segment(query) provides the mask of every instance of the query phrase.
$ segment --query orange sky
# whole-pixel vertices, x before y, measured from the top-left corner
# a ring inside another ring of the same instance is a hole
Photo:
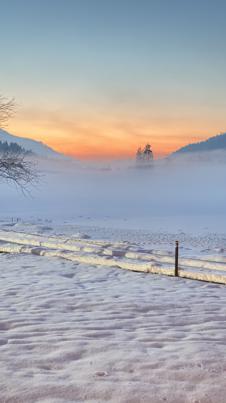
[[[168,154],[182,146],[191,142],[199,141],[215,134],[223,128],[223,122],[218,122],[219,126],[213,121],[206,120],[205,122],[197,119],[155,118],[131,116],[115,117],[111,115],[91,113],[86,116],[83,112],[78,116],[71,114],[65,115],[59,112],[50,112],[35,110],[21,110],[9,123],[7,130],[16,135],[32,138],[36,140],[42,141],[57,150],[68,155],[83,159],[100,159],[133,157],[138,147],[144,146],[148,141],[152,146],[155,157],[161,157]]]

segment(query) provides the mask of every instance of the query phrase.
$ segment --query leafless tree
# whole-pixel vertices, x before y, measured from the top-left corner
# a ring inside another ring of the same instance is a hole
[[[22,152],[14,154],[16,153],[7,152],[0,155],[0,178],[8,182],[13,182],[20,187],[23,192],[26,192],[29,184],[34,184],[37,182],[38,176],[37,172],[35,168],[34,163],[28,160],[25,153]]]
[[[29,158],[25,151],[15,153],[11,152],[6,152],[0,153],[0,179],[5,180],[3,181],[11,182],[18,186],[24,192],[28,191],[28,186],[37,182],[38,178],[38,174],[34,164]],[[7,122],[14,112],[15,108],[15,104],[14,99],[8,100],[0,95],[0,128],[2,128]]]
[[[0,128],[1,128],[6,124],[9,119],[13,114],[15,110],[15,101],[16,100],[12,99],[9,100],[4,97],[0,95]]]

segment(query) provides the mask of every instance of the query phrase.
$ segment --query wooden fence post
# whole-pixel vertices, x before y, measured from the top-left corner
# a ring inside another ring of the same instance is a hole
[[[178,277],[179,273],[178,261],[179,259],[179,241],[176,241],[175,252],[175,270],[174,275]]]

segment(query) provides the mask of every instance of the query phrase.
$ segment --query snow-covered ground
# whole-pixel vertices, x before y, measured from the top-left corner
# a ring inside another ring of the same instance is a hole
[[[95,227],[83,227],[83,230],[87,230],[89,235],[81,232],[81,228],[72,224],[68,225],[58,225],[58,234],[54,227],[26,222],[9,223],[3,222],[0,231],[0,252],[13,253],[22,253],[61,258],[88,265],[112,267],[155,274],[161,274],[174,275],[175,259],[174,249],[175,240],[179,240],[180,254],[179,260],[180,276],[182,277],[222,283],[226,284],[226,256],[225,237],[221,235],[217,237],[212,236],[188,237],[185,233],[171,234],[146,233],[142,231],[118,230],[115,240],[111,240],[115,231],[111,231],[111,236],[106,238],[107,233],[106,229]],[[102,237],[98,239],[89,239],[94,231]],[[205,248],[200,250],[201,241],[205,242]],[[213,237],[215,242],[214,248]]]
[[[0,329],[1,368],[0,402],[22,402],[63,403],[70,402],[164,402],[178,403],[189,402],[225,402],[226,386],[225,382],[226,364],[225,352],[226,336],[226,322],[225,318],[226,286],[146,273],[139,273],[107,265],[86,264],[51,256],[41,256],[37,254],[13,253],[0,255],[1,312]],[[127,253],[146,254],[156,253],[172,257],[175,237],[181,240],[181,252],[188,260],[195,256],[204,259],[225,262],[225,235],[209,233],[198,235],[179,233],[155,233],[139,230],[105,228],[63,223],[46,222],[39,219],[14,223],[2,219],[0,236],[9,239],[0,245],[9,245],[9,241],[20,247],[25,244],[40,245],[40,238],[48,247],[59,247],[65,239],[73,253],[99,256],[100,249],[105,250],[107,258],[112,259],[111,251],[124,249]],[[79,250],[72,250],[75,245],[79,246]],[[125,256],[117,256],[122,262]]]
[[[0,250],[10,252],[0,254],[0,279],[1,301],[0,330],[0,403],[66,403],[71,402],[156,403],[160,402],[181,403],[225,403],[226,389],[225,377],[226,371],[225,347],[226,343],[226,286],[149,273],[153,267],[162,270],[173,270],[175,240],[180,241],[180,263],[183,269],[191,272],[226,276],[226,193],[224,184],[226,164],[182,167],[158,164],[153,171],[138,171],[132,167],[118,165],[97,168],[59,161],[54,164],[48,162],[42,171],[47,174],[31,197],[25,198],[14,189],[3,185],[1,189]],[[139,272],[121,269],[144,270]]]

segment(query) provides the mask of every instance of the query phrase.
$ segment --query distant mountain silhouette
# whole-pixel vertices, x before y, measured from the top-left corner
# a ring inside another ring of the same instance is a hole
[[[226,133],[222,134],[220,134],[216,136],[210,138],[204,141],[203,141],[196,143],[188,144],[188,145],[181,148],[174,152],[172,155],[185,153],[196,152],[204,152],[208,151],[225,150],[226,152]]]
[[[42,142],[27,138],[25,138],[13,135],[9,133],[4,130],[0,129],[0,142],[3,143],[7,142],[9,144],[15,143],[17,144],[26,151],[31,152],[37,155],[37,156],[55,158],[67,158],[54,150]]]

